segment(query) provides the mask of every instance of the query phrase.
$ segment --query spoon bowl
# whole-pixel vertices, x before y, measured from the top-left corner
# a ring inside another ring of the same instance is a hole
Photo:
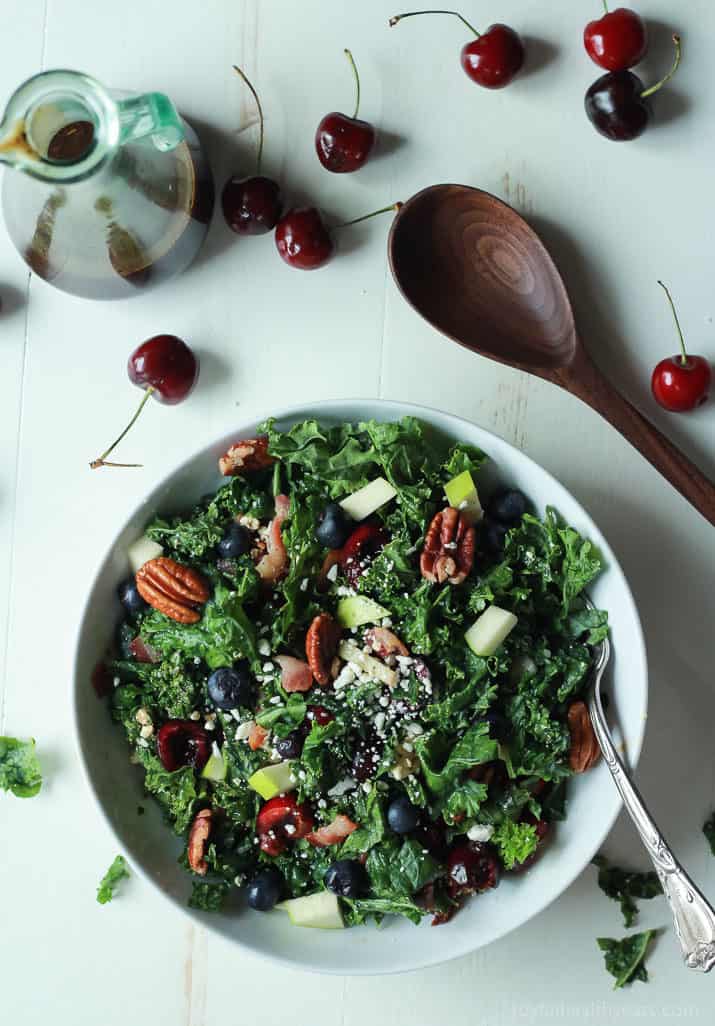
[[[426,188],[403,204],[392,224],[388,244],[389,262],[396,284],[408,303],[438,331],[465,347],[488,358],[534,374],[564,388],[602,414],[707,519],[715,525],[715,485],[614,387],[594,364],[578,335],[568,294],[558,269],[537,234],[514,209],[488,192],[462,185],[446,184]]]

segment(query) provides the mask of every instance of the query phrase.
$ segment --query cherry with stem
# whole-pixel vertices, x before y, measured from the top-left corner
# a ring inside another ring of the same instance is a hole
[[[326,225],[319,209],[315,207],[293,208],[286,213],[277,226],[275,236],[276,246],[281,257],[289,266],[304,270],[314,270],[326,264],[332,257],[335,247],[330,230]],[[370,213],[334,226],[333,231],[339,230],[391,211],[398,212],[403,204],[398,202]]]
[[[457,17],[476,38],[462,47],[460,58],[463,69],[469,78],[484,88],[493,89],[503,88],[510,83],[522,68],[525,58],[525,47],[522,39],[511,27],[497,22],[481,33],[458,11],[438,9],[406,12],[389,18],[389,25],[393,27],[405,19],[426,14],[447,15]]]
[[[255,102],[259,120],[259,139],[256,160],[255,174],[247,179],[233,176],[226,182],[222,194],[222,208],[226,222],[231,229],[238,234],[247,235],[265,234],[274,228],[282,213],[282,201],[279,185],[272,179],[260,174],[264,144],[264,115],[258,94],[250,80],[241,68],[234,66],[236,72],[247,86]]]
[[[356,99],[354,111],[351,116],[335,111],[324,116],[319,123],[315,136],[315,148],[320,163],[328,170],[334,173],[349,173],[359,170],[367,161],[375,143],[376,133],[372,123],[358,118],[361,96],[360,78],[354,58],[350,50],[346,48],[344,52],[350,64],[355,81],[356,91]]]
[[[709,363],[704,357],[688,353],[676,307],[669,289],[662,281],[657,281],[666,294],[673,316],[680,343],[681,352],[660,362],[654,369],[651,382],[652,392],[657,402],[664,408],[672,412],[688,412],[705,402],[708,396],[712,377],[712,371]]]

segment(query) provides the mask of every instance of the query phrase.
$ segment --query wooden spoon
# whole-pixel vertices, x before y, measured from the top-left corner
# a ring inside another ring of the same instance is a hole
[[[502,363],[536,375],[569,391],[601,414],[710,522],[715,524],[715,485],[625,399],[594,365],[577,333],[572,308],[561,276],[539,237],[515,210],[492,195],[478,189],[456,185],[438,185],[419,192],[403,205],[392,224],[388,245],[390,266],[397,285],[409,304],[439,331],[463,346]]]

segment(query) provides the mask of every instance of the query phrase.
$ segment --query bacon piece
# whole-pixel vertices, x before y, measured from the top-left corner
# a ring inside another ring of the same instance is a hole
[[[281,685],[286,692],[306,692],[313,686],[313,675],[309,665],[305,662],[294,657],[286,655],[280,655],[274,658],[281,667]]]
[[[258,563],[256,568],[260,577],[267,583],[275,583],[283,577],[288,569],[288,555],[282,538],[281,527],[289,513],[290,501],[287,496],[280,494],[275,498],[275,515],[269,526],[267,541],[267,552]]]
[[[306,840],[312,845],[318,847],[327,847],[341,842],[358,828],[358,824],[355,823],[346,816],[342,814],[338,814],[331,823],[321,827],[306,836]]]

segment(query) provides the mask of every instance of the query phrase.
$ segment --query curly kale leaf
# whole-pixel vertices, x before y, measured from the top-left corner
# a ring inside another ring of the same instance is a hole
[[[344,842],[340,851],[341,858],[363,853],[368,851],[381,841],[385,835],[386,828],[381,796],[374,784],[365,800],[361,795],[357,798],[354,813],[357,820],[360,824],[359,828],[351,833]]]
[[[42,785],[42,775],[35,749],[35,739],[24,741],[11,737],[0,737],[0,790],[6,790],[21,798],[31,798],[38,794]]]
[[[397,838],[389,837],[371,849],[367,857],[366,867],[372,888],[377,896],[391,898],[402,898],[413,895],[442,872],[442,868],[417,840],[411,839],[400,842]]]
[[[536,850],[538,842],[535,826],[531,823],[519,822],[506,818],[499,825],[492,836],[491,841],[498,849],[503,862],[507,869],[511,869],[525,861]]]
[[[489,736],[489,724],[483,720],[470,727],[456,743],[450,747],[449,735],[435,731],[416,738],[414,742],[414,748],[420,760],[423,776],[428,789],[437,795],[449,790],[462,771],[494,760],[499,752],[497,742]]]
[[[101,904],[105,904],[112,900],[115,895],[116,890],[122,879],[129,878],[130,874],[126,861],[121,854],[116,856],[100,883],[97,890],[97,901]]]
[[[605,953],[605,968],[615,979],[614,989],[620,988],[637,980],[647,982],[648,974],[644,961],[648,949],[656,934],[656,930],[648,930],[643,932],[629,935],[619,940],[612,938],[597,938],[598,947]]]
[[[145,790],[156,798],[162,807],[169,821],[177,834],[182,834],[187,830],[192,820],[195,804],[205,794],[206,784],[198,781],[192,768],[187,765],[173,772],[166,771],[159,759],[146,749],[138,749],[137,754],[146,771],[144,781]]]
[[[610,864],[605,857],[598,855],[592,861],[598,868],[598,885],[608,897],[619,902],[626,928],[631,928],[637,916],[638,908],[635,899],[650,899],[662,894],[662,887],[656,873],[652,871],[644,872],[626,870]]]

